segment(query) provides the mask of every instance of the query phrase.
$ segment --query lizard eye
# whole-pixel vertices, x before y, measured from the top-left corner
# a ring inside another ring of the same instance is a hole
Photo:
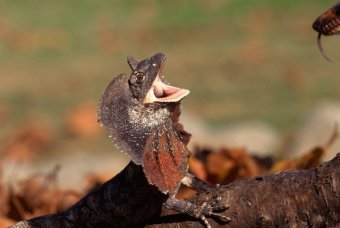
[[[141,83],[145,81],[145,74],[141,72],[137,72],[135,75],[136,81],[139,83]]]

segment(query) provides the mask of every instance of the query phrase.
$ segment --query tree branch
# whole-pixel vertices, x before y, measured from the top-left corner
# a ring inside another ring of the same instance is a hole
[[[315,168],[309,170],[291,171],[243,180],[234,182],[208,194],[200,194],[191,200],[194,203],[200,203],[206,199],[211,200],[218,196],[222,197],[221,203],[231,206],[224,214],[233,220],[226,227],[338,227],[340,224],[340,153],[332,160],[322,164]],[[153,220],[153,224],[146,227],[179,227],[197,227],[200,223],[183,215],[179,215],[172,211],[163,208],[161,215]],[[214,227],[219,227],[222,225],[209,218],[209,223]]]
[[[230,227],[335,227],[340,225],[340,153],[334,159],[310,170],[294,171],[286,172],[248,179],[234,182],[213,191],[199,194],[189,201],[199,204],[206,200],[212,201],[218,197],[223,198],[219,203],[231,206],[224,214],[233,220],[227,225]],[[140,166],[130,163],[122,172],[99,188],[90,193],[69,209],[62,213],[40,217],[18,223],[11,227],[128,227],[135,226],[158,227],[196,227],[202,225],[199,221],[159,206],[164,202],[164,198],[158,193],[156,188],[147,187],[147,181]],[[212,219],[208,219],[213,228],[223,225]]]

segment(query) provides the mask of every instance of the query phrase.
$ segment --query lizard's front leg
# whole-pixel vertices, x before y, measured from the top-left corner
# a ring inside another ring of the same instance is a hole
[[[223,222],[227,223],[231,221],[231,219],[227,217],[217,213],[215,212],[221,212],[227,209],[229,207],[224,206],[220,206],[216,205],[220,199],[221,198],[218,198],[214,201],[212,203],[204,202],[200,205],[195,205],[190,202],[182,200],[179,200],[173,197],[169,197],[165,203],[164,202],[164,206],[170,209],[174,210],[178,212],[183,213],[201,220],[204,224],[206,228],[210,228],[211,227],[209,223],[206,218],[206,216],[209,217],[215,217],[222,221]]]
[[[201,180],[192,174],[188,173],[182,178],[181,183],[184,185],[190,188],[199,192],[205,192],[215,190],[215,189],[220,187],[220,185],[210,185],[207,183]]]

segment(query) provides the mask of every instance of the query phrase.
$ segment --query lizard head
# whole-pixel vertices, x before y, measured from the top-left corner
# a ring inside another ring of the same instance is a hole
[[[146,142],[155,131],[155,129],[164,129],[165,123],[168,126],[173,126],[181,141],[185,144],[190,140],[190,134],[184,131],[183,126],[178,122],[180,113],[180,102],[185,96],[189,94],[189,90],[184,89],[168,85],[162,81],[164,63],[166,58],[164,54],[159,53],[140,61],[130,56],[128,58],[128,63],[132,71],[130,75],[122,74],[114,78],[109,85],[102,97],[98,112],[99,120],[108,131],[115,145],[124,152],[131,156],[134,163],[138,164],[142,164],[144,150]]]
[[[129,81],[130,89],[133,96],[135,98],[140,102],[144,104],[162,103],[177,102],[181,100],[184,97],[189,94],[189,90],[184,89],[168,85],[162,82],[161,78],[166,57],[163,53],[158,53],[153,56],[142,61],[137,61],[134,57],[130,56],[128,58],[128,63],[132,70]]]

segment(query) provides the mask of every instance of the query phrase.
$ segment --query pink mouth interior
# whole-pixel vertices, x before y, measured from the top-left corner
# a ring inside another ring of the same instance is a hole
[[[155,79],[150,89],[147,93],[145,100],[145,103],[162,102],[177,102],[179,101],[190,93],[190,91],[186,89],[176,87],[168,85],[162,82],[158,74]]]

